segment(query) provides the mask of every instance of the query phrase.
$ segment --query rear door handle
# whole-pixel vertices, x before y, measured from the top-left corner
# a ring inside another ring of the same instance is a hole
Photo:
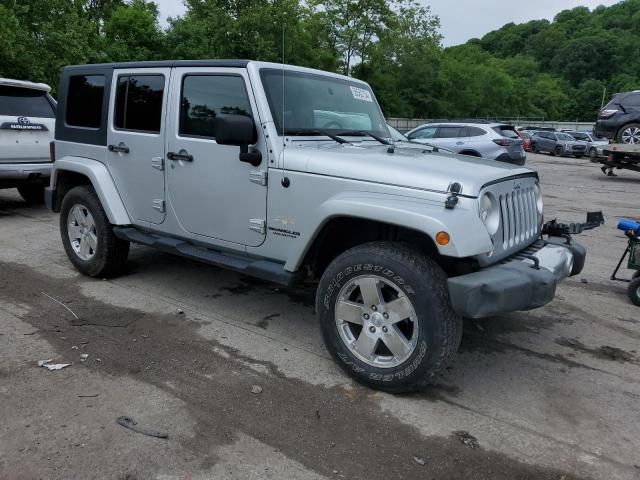
[[[179,160],[191,162],[193,161],[193,156],[189,154],[185,150],[180,151],[185,153],[180,153],[168,152],[166,157],[170,160],[177,161]]]
[[[123,143],[118,144],[120,145],[111,145],[113,144],[108,145],[108,150],[111,152],[128,154],[130,151],[129,147],[128,147]]]

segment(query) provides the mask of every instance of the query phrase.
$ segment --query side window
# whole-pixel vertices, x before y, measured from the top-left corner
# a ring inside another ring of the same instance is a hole
[[[628,95],[627,95],[621,103],[625,106],[638,107],[640,107],[640,93],[632,93]]]
[[[410,139],[425,139],[434,138],[437,130],[437,127],[425,127],[412,133],[407,137]]]
[[[66,118],[66,123],[71,126],[98,129],[101,125],[104,92],[105,86],[105,79],[104,75],[78,75],[69,77],[69,85],[67,93]]]
[[[118,77],[115,104],[115,112],[114,125],[116,129],[132,130],[153,133],[159,133],[161,129],[162,111],[163,98],[165,79],[163,75],[133,75]]]
[[[469,126],[471,127],[467,127],[468,135],[470,137],[484,136],[486,133],[483,129],[477,127],[473,127]]]
[[[225,75],[188,75],[183,78],[180,111],[179,135],[215,138],[214,119],[219,114],[237,114],[251,117],[251,107],[243,78],[239,76]]]
[[[445,127],[439,127],[437,138],[458,138],[464,136],[466,128],[464,127],[450,126]]]

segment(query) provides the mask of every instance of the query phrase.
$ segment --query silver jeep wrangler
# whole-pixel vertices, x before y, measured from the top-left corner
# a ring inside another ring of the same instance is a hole
[[[97,278],[119,274],[127,258],[130,241],[285,285],[317,281],[316,310],[327,348],[348,374],[366,385],[392,392],[414,391],[426,386],[448,364],[459,346],[463,317],[482,318],[505,312],[533,309],[552,301],[558,281],[582,271],[586,252],[578,243],[542,238],[543,203],[536,173],[525,168],[442,152],[433,147],[393,143],[381,111],[368,84],[355,79],[311,69],[256,61],[173,61],[69,66],[61,74],[55,141],[56,158],[46,199],[48,206],[59,213],[62,242],[71,262],[83,274]]]

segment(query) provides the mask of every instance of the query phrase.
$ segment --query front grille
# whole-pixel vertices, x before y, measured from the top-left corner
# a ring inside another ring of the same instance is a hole
[[[487,187],[483,192],[490,192],[498,202],[500,218],[500,226],[492,237],[493,249],[493,255],[486,261],[493,263],[500,261],[531,245],[540,235],[540,224],[541,218],[537,208],[535,189],[537,179],[533,176],[526,176],[506,180]]]
[[[508,193],[499,197],[502,225],[502,245],[504,250],[508,250],[515,246],[533,238],[537,235],[538,224],[535,193],[533,187],[528,187]]]

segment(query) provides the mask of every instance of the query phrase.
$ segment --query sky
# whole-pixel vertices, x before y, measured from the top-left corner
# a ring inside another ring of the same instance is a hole
[[[447,46],[461,44],[472,38],[481,36],[510,22],[521,23],[537,19],[552,19],[560,11],[578,6],[587,6],[592,9],[600,5],[610,6],[621,0],[418,0],[423,4],[431,7],[432,12],[440,16],[441,22],[441,32],[444,37],[443,44]],[[181,0],[153,0],[159,5],[161,16],[161,23],[166,26],[166,18],[170,16],[179,16],[185,11]]]

